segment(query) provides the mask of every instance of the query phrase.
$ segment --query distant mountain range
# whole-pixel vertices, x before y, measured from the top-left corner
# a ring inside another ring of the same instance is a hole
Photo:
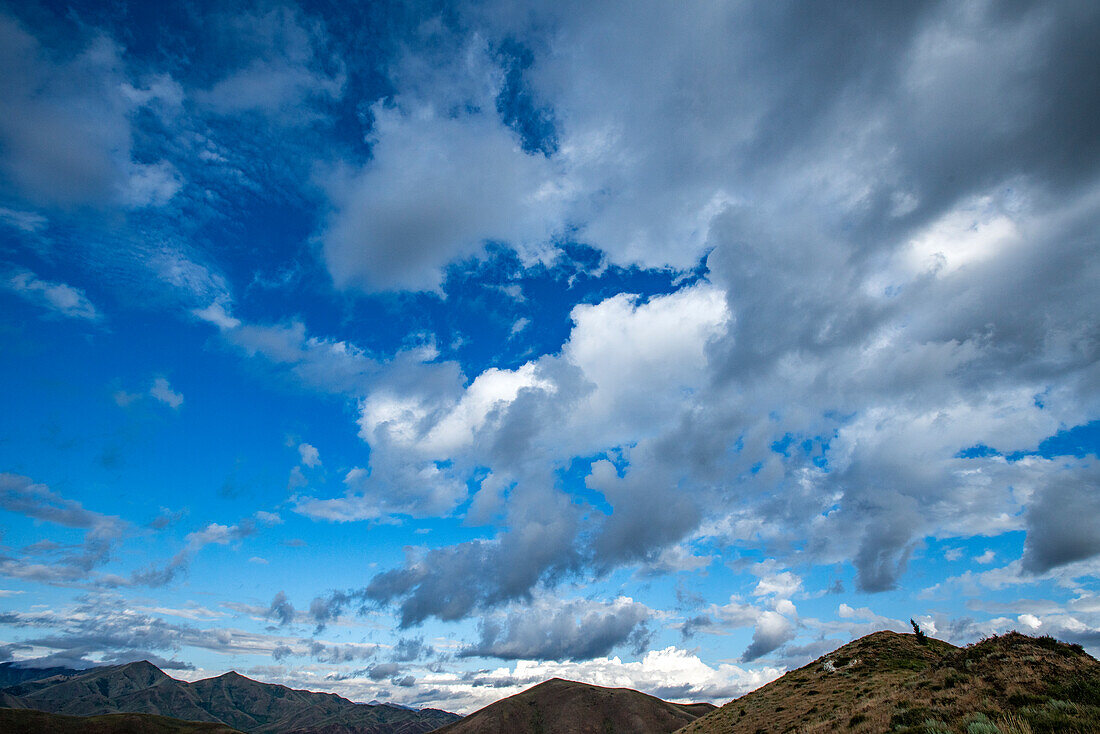
[[[417,711],[395,706],[358,704],[333,694],[295,690],[279,685],[261,683],[232,672],[220,676],[191,683],[174,679],[150,663],[143,661],[119,666],[97,668],[75,674],[63,673],[35,680],[27,680],[0,691],[0,705],[15,709],[31,709],[70,716],[95,716],[125,712],[149,714],[192,722],[208,722],[252,734],[422,734],[457,720],[458,715],[431,709]]]
[[[1100,664],[1079,646],[1013,632],[962,648],[922,635],[877,632],[848,644],[724,706],[672,703],[635,691],[553,679],[488,706],[464,718],[443,711],[413,710],[389,704],[357,704],[335,695],[303,691],[257,682],[234,673],[192,683],[175,680],[147,662],[82,671],[38,671],[53,674],[38,680],[25,679],[1,690],[0,731],[33,734],[231,734],[420,734],[434,730],[439,734],[764,734],[835,732],[913,734],[1047,734],[1100,732]],[[35,675],[0,665],[0,681]]]
[[[717,707],[710,704],[678,704],[665,701],[634,690],[622,688],[607,688],[555,678],[497,702],[439,730],[436,734],[613,734],[633,732],[644,732],[650,734],[669,734]]]

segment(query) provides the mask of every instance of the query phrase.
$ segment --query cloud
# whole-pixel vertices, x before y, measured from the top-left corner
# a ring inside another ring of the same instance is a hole
[[[307,467],[313,468],[320,465],[319,452],[315,447],[307,443],[301,443],[298,448],[301,464]]]
[[[163,377],[159,377],[154,380],[153,385],[149,391],[150,396],[174,409],[179,409],[182,405],[184,401],[183,395],[177,391],[173,390],[168,380]]]
[[[765,611],[760,614],[755,626],[751,643],[742,655],[742,662],[751,662],[774,651],[782,645],[794,638],[795,633],[794,626],[788,618],[777,612],[771,611]]]
[[[617,657],[601,658],[585,661],[517,661],[512,669],[502,668],[454,679],[442,676],[432,676],[424,681],[440,687],[440,704],[448,700],[461,702],[451,710],[472,710],[551,678],[556,677],[607,687],[627,687],[668,700],[688,702],[707,701],[725,703],[780,676],[781,671],[773,666],[750,670],[726,663],[710,666],[691,651],[671,646],[662,649],[649,650],[636,661],[624,661]]]
[[[276,367],[288,370],[297,380],[316,389],[332,393],[357,395],[363,392],[370,378],[378,372],[379,364],[350,342],[308,336],[304,324],[298,320],[280,324],[256,324],[243,322],[233,316],[225,303],[215,301],[205,308],[192,310],[192,315],[217,326],[226,342],[239,349],[249,356],[262,356]]]
[[[126,523],[118,517],[105,515],[86,509],[78,502],[64,498],[51,490],[46,485],[35,483],[28,477],[7,473],[0,473],[0,509],[41,521],[85,531],[82,542],[73,553],[71,547],[51,544],[28,548],[23,556],[0,555],[0,575],[54,584],[61,584],[91,580],[96,569],[110,561],[114,546],[122,537],[127,527]],[[34,556],[38,551],[49,555],[48,562],[41,562]]]
[[[58,611],[48,610],[31,613],[13,613],[4,622],[16,625],[28,631],[26,645],[54,650],[56,655],[67,655],[70,660],[84,660],[82,667],[91,667],[88,658],[100,656],[119,662],[147,658],[158,651],[176,651],[185,646],[226,654],[269,655],[278,647],[296,644],[296,639],[283,636],[257,633],[226,627],[199,628],[187,623],[178,624],[165,621],[162,617],[139,611],[125,599],[112,593],[86,594],[70,607]],[[189,665],[177,661],[171,664],[178,669],[189,669]],[[41,634],[29,633],[37,629],[49,631]]]
[[[1089,462],[1078,474],[1056,478],[1042,490],[1027,512],[1027,530],[1023,558],[1023,569],[1030,573],[1042,573],[1069,563],[1090,558],[1100,553],[1100,530],[1096,526],[1095,518],[1100,517],[1100,493],[1096,490],[1100,483],[1100,472],[1094,462]]]
[[[426,68],[424,59],[411,56],[400,59],[391,73],[405,86],[390,104],[376,103],[372,109],[371,160],[361,169],[336,168],[327,178],[326,188],[335,210],[320,234],[324,261],[337,287],[371,290],[433,290],[440,286],[444,265],[481,252],[486,241],[503,241],[525,252],[537,252],[562,224],[558,208],[566,195],[554,162],[543,155],[524,150],[522,139],[495,114],[495,101],[504,80],[487,44],[476,36],[459,40],[444,33],[431,38],[436,64]]]
[[[286,596],[285,592],[280,591],[274,597],[267,611],[266,616],[277,620],[279,625],[282,626],[292,623],[295,618],[295,609]]]
[[[433,647],[425,645],[423,638],[401,638],[393,648],[392,659],[399,662],[409,662],[414,661],[422,657],[428,657],[433,655],[435,651]]]
[[[781,598],[788,598],[802,589],[802,579],[789,571],[774,573],[765,573],[759,580],[753,592],[753,596],[760,596],[775,595]]]
[[[54,313],[68,318],[98,321],[103,317],[82,290],[63,283],[42,280],[28,270],[11,276],[4,284],[11,291],[30,301],[46,308]]]
[[[185,537],[185,545],[168,561],[161,565],[151,564],[144,568],[131,573],[128,580],[119,579],[115,582],[115,586],[140,585],[155,587],[166,586],[187,571],[194,556],[209,545],[230,545],[256,533],[256,525],[252,518],[246,518],[234,525],[226,525],[218,523],[209,523],[204,528],[188,533]],[[272,525],[273,514],[261,511],[256,517],[265,525]]]
[[[248,112],[261,113],[286,126],[305,126],[322,118],[316,106],[339,99],[343,93],[346,77],[342,62],[328,52],[329,34],[323,22],[289,7],[272,7],[264,13],[247,13],[222,14],[214,17],[211,32],[220,42],[233,45],[239,51],[232,68],[209,88],[195,91],[194,97],[196,101],[216,114],[231,117]]]
[[[133,133],[129,114],[143,103],[123,92],[130,87],[122,57],[124,51],[107,36],[91,33],[80,39],[74,53],[56,55],[45,49],[15,20],[6,15],[0,17],[0,67],[3,71],[0,93],[21,114],[4,116],[0,123],[0,184],[35,204],[66,209],[84,206],[157,206],[169,200],[181,186],[178,174],[164,161],[146,163],[133,160]]]
[[[574,600],[569,602],[551,601],[536,605],[528,604],[507,614],[503,618],[493,617],[483,619],[479,625],[480,640],[461,650],[459,656],[495,657],[510,660],[586,660],[606,656],[616,647],[626,644],[643,649],[649,640],[650,632],[645,624],[653,614],[646,606],[624,597],[609,603]]]

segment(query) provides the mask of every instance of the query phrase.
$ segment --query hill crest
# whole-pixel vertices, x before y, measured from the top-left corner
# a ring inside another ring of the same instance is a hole
[[[702,717],[679,730],[678,734],[797,732],[906,732],[910,734],[1029,731],[1033,732],[1100,731],[1100,664],[1077,646],[1011,632],[961,648],[933,638],[883,631],[859,638]]]
[[[605,734],[633,732],[670,733],[714,707],[709,704],[680,704],[668,702],[632,689],[603,687],[559,678],[552,678],[515,695],[493,703],[459,721],[439,729],[437,734]]]

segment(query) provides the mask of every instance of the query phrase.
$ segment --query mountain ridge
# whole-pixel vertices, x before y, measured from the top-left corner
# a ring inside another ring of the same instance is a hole
[[[413,734],[422,734],[458,719],[458,715],[434,709],[415,710],[355,703],[335,694],[293,689],[285,686],[256,681],[233,671],[211,678],[190,682],[173,679],[147,660],[122,665],[98,667],[74,676],[61,676],[23,683],[0,691],[0,702],[8,708],[38,710],[60,715],[88,717],[127,712],[153,715],[194,722],[219,724],[252,734]]]

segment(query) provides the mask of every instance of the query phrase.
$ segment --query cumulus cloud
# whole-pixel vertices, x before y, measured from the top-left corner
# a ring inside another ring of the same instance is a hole
[[[177,192],[181,184],[178,175],[166,161],[147,163],[132,159],[133,140],[130,115],[143,102],[125,94],[124,89],[133,89],[124,70],[121,48],[105,35],[89,34],[77,52],[60,59],[49,52],[14,19],[7,15],[0,16],[0,67],[3,71],[0,93],[21,114],[7,115],[0,122],[0,142],[5,153],[0,157],[0,185],[37,204],[64,208],[117,205],[139,207],[162,205]]]
[[[554,677],[608,687],[628,687],[668,700],[689,702],[706,701],[725,703],[778,677],[782,671],[774,667],[762,667],[752,670],[726,663],[710,666],[691,651],[671,646],[661,649],[649,650],[636,661],[625,661],[617,657],[606,657],[583,661],[517,661],[512,669],[502,668],[465,675],[437,674],[423,676],[422,684],[436,687],[433,706],[451,702],[452,710],[472,710]]]
[[[521,138],[496,115],[494,101],[504,81],[486,43],[478,38],[458,39],[443,34],[431,40],[438,64],[428,73],[421,60],[411,56],[399,61],[391,73],[403,83],[403,92],[388,104],[377,103],[372,107],[371,160],[361,170],[337,169],[328,178],[327,189],[335,208],[321,235],[324,261],[337,287],[376,290],[432,290],[440,285],[444,265],[481,252],[487,240],[504,241],[522,250],[538,250],[562,223],[557,212],[564,192],[554,162],[542,155],[524,150]],[[456,55],[450,57],[439,50],[441,46]]]
[[[461,656],[495,657],[512,660],[585,660],[606,656],[616,647],[629,643],[639,652],[648,643],[650,633],[645,624],[653,614],[646,606],[624,597],[609,603],[574,600],[570,602],[555,601],[537,605],[527,605],[500,618],[490,617],[482,620],[479,626],[480,640],[460,651]]]
[[[1089,462],[1078,475],[1058,477],[1042,490],[1027,511],[1027,533],[1022,564],[1025,571],[1032,573],[1041,573],[1072,562],[1087,559],[1100,554],[1100,532],[1095,519],[1100,516],[1100,472],[1094,462]]]
[[[763,611],[756,622],[751,643],[742,655],[741,662],[751,662],[775,650],[793,638],[795,634],[794,625],[787,617],[775,611]]]
[[[664,295],[599,292],[573,307],[571,330],[548,354],[474,368],[424,346],[384,358],[288,313],[250,321],[254,303],[235,308],[226,279],[193,254],[164,245],[149,264],[230,347],[309,387],[348,398],[369,452],[333,496],[293,496],[289,505],[304,517],[337,522],[467,514],[467,523],[501,523],[473,541],[408,551],[406,562],[374,574],[364,587],[319,597],[309,609],[318,625],[378,604],[395,606],[402,626],[479,616],[487,620],[472,648],[503,656],[588,653],[619,644],[633,617],[593,611],[593,643],[579,631],[586,609],[541,616],[555,633],[542,638],[509,611],[567,579],[597,577],[626,566],[651,574],[692,567],[702,547],[761,551],[777,565],[756,570],[755,607],[738,599],[704,608],[682,625],[685,634],[754,626],[745,661],[782,654],[801,623],[790,600],[808,581],[785,568],[851,563],[859,591],[897,589],[925,539],[1027,532],[1023,559],[951,582],[1001,589],[1040,578],[1066,585],[1097,559],[1095,470],[1088,462],[1045,459],[1034,452],[1054,432],[1094,420],[1100,407],[1097,333],[1098,89],[1094,49],[1100,14],[1092,5],[942,3],[866,8],[714,5],[698,12],[642,1],[628,13],[607,4],[533,2],[518,13],[500,3],[456,10],[460,23],[427,22],[408,38],[409,50],[388,69],[393,96],[357,110],[369,134],[362,160],[317,163],[314,180],[329,207],[317,217],[316,252],[338,290],[439,289],[445,267],[497,240],[514,247],[521,265],[552,261],[555,234],[593,246],[608,264],[689,270],[705,262],[706,277],[685,275]],[[38,208],[61,207],[110,201],[125,207],[155,207],[182,195],[185,172],[157,160],[132,161],[132,111],[152,96],[154,85],[124,85],[117,45],[96,39],[63,60],[48,57],[18,24],[4,20],[1,91],[27,114],[0,121],[0,183]],[[289,9],[247,18],[259,40],[190,102],[218,116],[244,112],[286,119],[339,100],[345,77],[325,49],[325,29]],[[542,115],[542,131],[525,130],[503,106],[505,85],[516,83]],[[203,527],[188,537],[181,562],[208,543],[231,543],[248,525]],[[1091,639],[1098,625],[1071,609],[1059,621],[1035,611],[1045,627]],[[517,73],[501,61],[502,38],[526,47],[532,60]],[[866,609],[840,608],[845,625],[889,623]],[[47,304],[52,283],[29,276],[23,294]],[[70,290],[55,293],[76,314],[99,313]],[[381,680],[407,681],[401,666],[375,670]],[[649,663],[694,663],[676,651]],[[167,79],[158,97],[184,98]],[[561,481],[567,466],[584,486]],[[6,216],[35,230],[39,220]],[[320,455],[300,452],[305,467]]]

